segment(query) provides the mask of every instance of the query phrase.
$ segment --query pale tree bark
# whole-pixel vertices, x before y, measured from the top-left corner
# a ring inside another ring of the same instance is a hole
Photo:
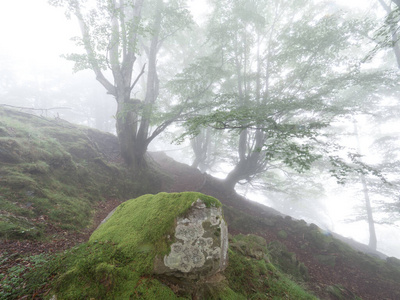
[[[229,189],[234,189],[237,183],[242,180],[251,181],[257,175],[267,170],[269,162],[265,156],[265,151],[262,150],[268,137],[266,133],[259,129],[245,129],[240,132],[238,147],[238,162],[232,170],[227,176],[224,181],[225,186]],[[276,32],[276,25],[281,15],[280,5],[277,5],[274,12],[274,16],[271,21],[271,25],[268,32],[257,34],[257,42],[256,66],[257,68],[255,82],[255,101],[260,105],[266,105],[269,97],[270,74],[271,70],[272,44],[273,37]],[[251,70],[246,70],[246,63],[247,59],[246,54],[239,55],[239,45],[240,41],[246,43],[246,37],[242,38],[236,35],[235,46],[236,56],[236,68],[239,99],[243,99],[241,105],[246,106],[248,85],[246,76],[246,72]],[[267,47],[265,56],[262,56],[261,49],[266,43]],[[242,62],[237,58],[242,57]],[[243,47],[247,46],[244,43]]]
[[[131,92],[141,77],[146,73],[145,64],[134,78],[133,73],[136,60],[135,50],[139,44],[139,28],[144,0],[134,0],[128,3],[123,0],[112,0],[113,8],[111,14],[111,34],[107,51],[107,63],[115,82],[111,83],[105,76],[96,57],[96,51],[91,41],[90,31],[81,12],[79,1],[71,0],[71,7],[79,22],[83,43],[91,68],[94,72],[97,80],[101,83],[108,93],[114,96],[117,103],[116,126],[120,147],[121,155],[127,165],[134,168],[142,168],[146,166],[145,156],[149,143],[169,125],[174,120],[168,120],[161,124],[150,134],[149,130],[153,107],[159,93],[159,81],[157,73],[157,54],[161,45],[159,38],[163,6],[163,0],[157,0],[155,9],[151,40],[147,50],[147,76],[144,99],[131,99]]]
[[[135,149],[140,141],[137,140],[138,112],[136,109],[140,106],[133,106],[130,100],[131,91],[135,87],[132,83],[132,74],[136,58],[133,45],[137,44],[137,31],[141,16],[141,12],[143,4],[143,0],[136,0],[130,14],[124,14],[129,9],[125,7],[124,1],[117,2],[113,0],[115,12],[111,20],[112,33],[109,42],[107,58],[111,70],[113,75],[114,83],[106,79],[96,58],[96,53],[91,42],[90,32],[88,27],[81,12],[79,1],[74,1],[74,13],[78,20],[81,31],[83,43],[91,68],[94,72],[98,81],[103,85],[107,92],[115,97],[117,104],[116,123],[117,135],[119,140],[121,155],[128,166],[134,167],[142,164],[143,158]],[[129,21],[130,27],[128,36],[120,41],[120,29],[126,30],[126,25]],[[121,47],[123,52],[122,61],[120,61],[119,54]],[[124,15],[121,19],[119,13]],[[144,73],[142,72],[137,76],[139,77]],[[124,19],[127,17],[131,18],[128,20]]]
[[[266,163],[261,150],[263,147],[266,137],[263,131],[258,129],[246,129],[241,130],[239,135],[238,148],[238,162],[228,174],[224,181],[224,184],[227,189],[234,189],[237,183],[242,180],[246,180],[250,181],[253,176],[263,171]],[[242,54],[242,59],[240,62],[239,45],[240,38],[237,36],[235,43],[236,58],[235,62],[236,66],[236,72],[238,88],[238,95],[241,102],[239,105],[246,106],[247,96],[246,67],[247,58],[245,54]],[[261,88],[261,63],[259,47],[258,46],[257,57],[257,74],[255,91],[256,90],[256,101],[262,101]],[[258,37],[258,44],[260,44],[260,40]],[[245,39],[242,43],[246,43]]]
[[[193,162],[191,166],[198,169],[203,173],[207,171],[212,163],[211,152],[210,154],[211,140],[212,135],[210,128],[205,128],[207,129],[202,129],[200,133],[195,137],[191,140],[191,144],[195,157]]]
[[[249,138],[247,130],[243,130],[240,136],[239,141],[239,161],[235,166],[229,173],[225,179],[224,184],[227,189],[234,189],[237,183],[242,180],[246,180],[250,181],[253,176],[263,171],[265,162],[263,156],[262,158],[263,153],[260,149],[262,148],[264,140],[264,134],[261,130],[256,130]]]
[[[373,213],[370,200],[368,186],[365,176],[362,174],[360,174],[360,179],[362,186],[365,204],[365,206],[367,214],[367,219],[369,230],[369,247],[375,250],[377,249],[377,238],[375,228],[375,224],[373,216]],[[358,130],[356,121],[354,120],[353,122],[355,135],[356,137],[358,149],[358,152],[361,156],[361,146],[359,138]]]

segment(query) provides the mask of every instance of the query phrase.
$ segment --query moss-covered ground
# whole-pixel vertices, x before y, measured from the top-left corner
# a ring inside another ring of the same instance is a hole
[[[219,201],[211,197],[192,192],[175,194],[160,193],[156,195],[144,195],[138,198],[122,203],[116,210],[109,220],[100,226],[92,235],[88,243],[81,247],[74,255],[74,264],[58,278],[54,289],[59,299],[73,299],[77,297],[101,299],[128,299],[132,298],[153,299],[176,299],[175,294],[165,285],[151,277],[155,255],[167,254],[172,241],[174,222],[177,217],[183,215],[197,199],[201,199],[206,205],[221,206]]]
[[[193,292],[205,299],[314,299],[311,295],[304,293],[303,288],[311,288],[322,299],[400,299],[400,262],[397,258],[379,259],[357,251],[315,226],[310,226],[304,222],[265,213],[264,209],[233,194],[214,189],[220,182],[209,185],[211,178],[198,174],[188,166],[171,161],[167,168],[175,168],[174,173],[167,169],[146,172],[128,172],[119,161],[116,136],[68,123],[61,120],[49,119],[0,108],[0,244],[17,246],[0,251],[0,299],[39,299],[51,297],[50,290],[57,290],[76,299],[91,299],[84,295],[96,295],[94,299],[106,299],[105,295],[129,296],[134,299],[164,299],[191,298],[192,294],[186,289],[181,289],[174,283],[152,276],[147,269],[154,254],[166,251],[168,242],[162,240],[155,246],[144,236],[136,240],[137,248],[130,243],[107,235],[94,236],[90,241],[72,248],[66,245],[57,249],[69,249],[58,254],[35,254],[48,252],[42,249],[31,255],[31,250],[37,246],[51,247],[56,227],[62,233],[77,233],[92,225],[95,207],[115,203],[149,193],[158,193],[162,185],[166,191],[199,190],[203,193],[217,197],[224,205],[225,218],[232,234],[229,253],[230,265],[220,277],[193,287]],[[133,253],[124,251],[117,245],[122,242],[136,249]],[[76,287],[76,294],[61,287],[63,282],[71,282],[71,287]],[[98,292],[91,291],[91,286],[97,287]],[[26,244],[32,245],[29,249],[22,248]],[[86,282],[83,292],[81,282]]]
[[[94,205],[108,198],[128,199],[149,192],[157,192],[157,185],[152,174],[129,172],[110,158],[111,153],[105,153],[105,149],[101,148],[102,139],[115,138],[110,134],[101,134],[95,130],[71,124],[63,121],[48,119],[11,110],[0,107],[0,239],[39,239],[46,238],[45,232],[50,226],[68,230],[80,230],[91,225]]]
[[[199,282],[172,283],[165,279],[152,275],[154,256],[168,253],[172,240],[168,237],[173,235],[174,220],[177,216],[184,215],[193,202],[199,198],[210,205],[221,206],[218,200],[198,193],[188,192],[176,194],[161,193],[156,195],[145,195],[121,204],[109,220],[95,231],[88,242],[72,249],[47,261],[28,273],[25,281],[28,287],[38,287],[33,279],[41,278],[43,283],[45,277],[52,278],[52,284],[45,299],[56,294],[58,300],[67,299],[220,299],[317,299],[281,272],[271,263],[266,241],[261,237],[253,235],[238,235],[230,238],[229,265],[226,270],[219,275],[219,279]],[[26,290],[13,295],[10,290],[7,295],[11,298],[26,294]]]

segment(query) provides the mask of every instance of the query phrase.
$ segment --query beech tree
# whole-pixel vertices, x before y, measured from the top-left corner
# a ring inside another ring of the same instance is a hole
[[[145,156],[149,143],[177,118],[182,110],[175,110],[176,114],[169,114],[168,119],[158,120],[158,124],[154,124],[155,103],[159,97],[160,89],[160,81],[157,67],[159,54],[164,42],[180,30],[187,27],[192,22],[188,10],[184,8],[183,1],[177,0],[170,1],[156,0],[151,1],[139,0],[112,0],[92,2],[83,0],[48,0],[52,5],[65,7],[67,16],[75,16],[79,24],[82,36],[75,38],[76,43],[84,48],[84,53],[66,55],[66,58],[75,62],[75,71],[90,69],[94,72],[97,80],[117,102],[116,127],[122,156],[127,165],[131,167],[145,167]],[[133,97],[137,93],[140,97]]]
[[[234,147],[225,151],[238,153],[232,162],[235,166],[228,174],[224,182],[227,189],[233,189],[238,182],[251,180],[282,162],[300,172],[308,170],[314,162],[322,156],[328,157],[333,175],[342,181],[344,175],[350,168],[345,161],[329,153],[329,147],[335,148],[324,135],[324,130],[339,116],[356,113],[363,106],[360,102],[344,97],[348,89],[359,86],[367,92],[375,92],[382,83],[382,79],[390,77],[390,72],[382,71],[361,72],[358,62],[363,58],[353,50],[365,41],[364,35],[373,27],[368,20],[348,19],[339,12],[331,11],[329,6],[322,4],[316,5],[312,1],[266,2],[262,0],[254,1],[234,0],[236,1],[212,1],[214,9],[209,21],[209,40],[212,44],[214,51],[209,62],[221,68],[223,76],[212,87],[213,97],[209,103],[213,108],[207,113],[199,115],[187,121],[188,134],[197,135],[200,127],[209,126],[218,130],[225,130],[228,141],[234,141]],[[352,155],[352,162],[356,163],[357,157]],[[367,166],[358,163],[359,170]]]
[[[374,161],[373,167],[380,170],[388,180],[384,182],[366,174],[360,174],[357,182],[361,182],[362,190],[362,195],[364,199],[364,209],[358,209],[358,213],[355,217],[355,221],[366,220],[368,223],[370,236],[369,239],[369,246],[375,250],[377,246],[377,237],[375,231],[375,224],[394,224],[398,219],[400,213],[399,188],[399,168],[400,162],[399,149],[399,132],[393,131],[381,130],[385,127],[387,128],[389,123],[397,122],[399,117],[398,100],[388,105],[381,105],[375,109],[372,115],[366,116],[369,124],[373,124],[372,129],[368,131],[368,136],[374,138],[368,150]],[[355,136],[359,145],[359,131],[355,124]],[[359,154],[362,152],[359,146]]]

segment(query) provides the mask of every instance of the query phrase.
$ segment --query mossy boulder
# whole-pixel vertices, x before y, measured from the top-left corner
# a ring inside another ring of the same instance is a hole
[[[91,236],[88,243],[82,246],[73,267],[69,268],[57,281],[54,292],[58,299],[73,299],[76,294],[81,298],[110,299],[176,299],[177,297],[167,285],[160,283],[159,273],[170,276],[179,275],[192,278],[196,276],[185,276],[190,272],[194,273],[200,270],[201,277],[214,274],[226,267],[227,251],[227,244],[224,240],[227,235],[226,226],[221,214],[221,203],[214,198],[193,192],[183,193],[160,193],[156,195],[146,195],[128,201],[120,205],[109,219],[100,226]],[[171,245],[190,248],[197,246],[197,256],[185,257],[186,250],[171,259]],[[159,267],[160,263],[167,262],[155,272],[155,261]],[[202,265],[195,259],[202,256]],[[181,258],[181,264],[173,265]],[[215,227],[207,231],[207,227]],[[206,263],[211,260],[211,264]]]
[[[163,257],[159,256],[155,259],[154,272],[157,274],[161,274],[188,279],[202,280],[224,270],[227,265],[228,235],[227,227],[222,216],[222,208],[213,206],[209,207],[199,198],[191,207],[185,215],[177,218],[175,230],[175,241],[171,246],[171,252]]]

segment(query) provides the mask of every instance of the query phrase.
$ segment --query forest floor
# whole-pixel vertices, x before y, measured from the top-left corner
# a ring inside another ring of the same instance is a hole
[[[310,279],[306,285],[321,299],[339,299],[326,292],[326,286],[340,286],[342,294],[350,296],[345,299],[352,299],[354,294],[365,300],[386,300],[400,300],[400,285],[382,278],[377,274],[362,271],[355,266],[338,258],[334,267],[320,264],[315,259],[315,252],[311,253],[309,248],[301,249],[299,241],[302,237],[295,235],[289,235],[283,242],[289,250],[295,253],[298,260],[304,263],[308,269]],[[232,192],[228,193],[222,189],[215,188],[215,181],[212,185],[212,177],[201,173],[198,170],[166,158],[164,154],[157,154],[152,156],[163,172],[174,180],[163,187],[163,191],[168,192],[197,191],[216,197],[224,204],[258,218],[279,214],[278,212],[250,201]],[[4,272],[11,267],[20,264],[26,255],[36,255],[46,253],[54,253],[68,249],[87,240],[100,223],[108,214],[112,210],[122,202],[116,199],[110,199],[95,206],[95,217],[91,227],[81,232],[68,232],[48,225],[46,236],[52,237],[51,241],[1,241],[0,246],[0,253],[7,253],[9,259],[0,265],[0,273]],[[255,232],[236,227],[229,230],[231,234],[245,234],[252,233],[260,235],[266,239],[268,243],[277,240],[278,232],[284,227],[273,227]]]

